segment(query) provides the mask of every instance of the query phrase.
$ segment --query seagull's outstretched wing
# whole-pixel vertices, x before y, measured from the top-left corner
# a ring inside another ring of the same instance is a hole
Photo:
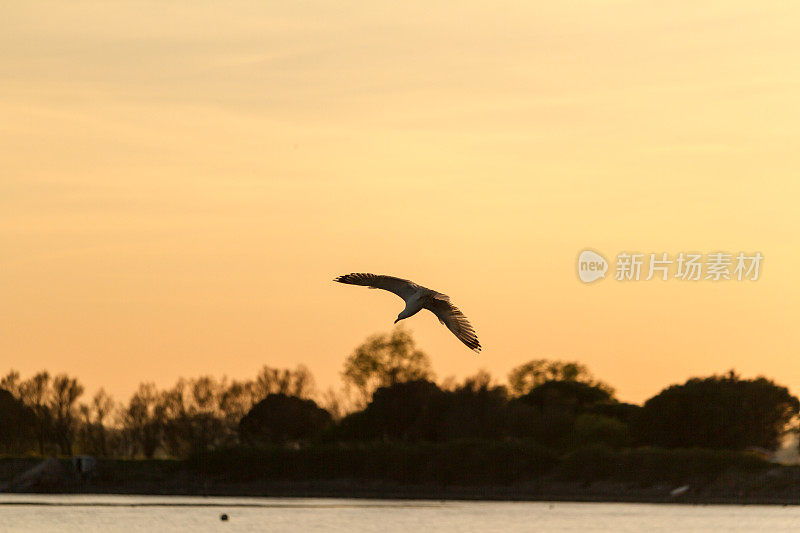
[[[425,307],[436,315],[440,322],[447,326],[452,333],[468,347],[477,353],[481,352],[481,346],[474,329],[464,314],[454,305],[450,302],[449,297],[438,292],[430,301],[426,303]]]
[[[365,273],[352,273],[336,277],[334,281],[347,284],[366,286],[370,288],[377,288],[389,291],[399,296],[405,300],[419,290],[421,287],[410,281],[405,279],[390,276]]]

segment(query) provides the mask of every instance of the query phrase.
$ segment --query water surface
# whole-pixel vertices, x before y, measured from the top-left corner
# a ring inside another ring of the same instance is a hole
[[[593,503],[391,501],[383,500],[188,497],[162,496],[71,495],[0,495],[0,531],[27,532],[53,531],[82,533],[99,532],[143,532],[166,531],[178,533],[272,531],[292,533],[323,532],[435,533],[442,532],[504,533],[522,531],[628,532],[700,532],[722,530],[727,532],[778,531],[800,531],[800,507],[767,506],[691,505]],[[223,512],[229,516],[228,522],[219,520]]]

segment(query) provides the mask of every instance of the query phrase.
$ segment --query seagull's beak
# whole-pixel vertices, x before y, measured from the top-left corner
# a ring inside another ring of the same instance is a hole
[[[395,325],[400,319],[399,318],[395,320],[394,323]]]

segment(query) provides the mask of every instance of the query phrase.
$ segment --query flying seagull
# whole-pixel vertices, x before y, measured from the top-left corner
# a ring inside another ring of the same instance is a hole
[[[416,284],[408,280],[390,276],[365,273],[353,273],[336,277],[334,281],[347,284],[366,286],[372,289],[381,289],[389,291],[401,297],[405,301],[406,307],[398,316],[394,323],[411,316],[423,309],[429,310],[460,340],[468,347],[477,353],[481,352],[481,345],[473,328],[463,313],[450,302],[449,296]]]

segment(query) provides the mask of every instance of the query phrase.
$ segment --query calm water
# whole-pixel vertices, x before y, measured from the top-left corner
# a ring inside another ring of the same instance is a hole
[[[0,532],[143,532],[166,531],[178,533],[264,531],[291,532],[367,532],[396,533],[553,531],[598,532],[694,532],[723,530],[727,532],[776,531],[800,531],[800,507],[762,506],[701,506],[679,505],[566,503],[450,502],[316,499],[226,498],[119,496],[60,496],[0,495]],[[219,520],[222,513],[230,515],[227,523]]]

